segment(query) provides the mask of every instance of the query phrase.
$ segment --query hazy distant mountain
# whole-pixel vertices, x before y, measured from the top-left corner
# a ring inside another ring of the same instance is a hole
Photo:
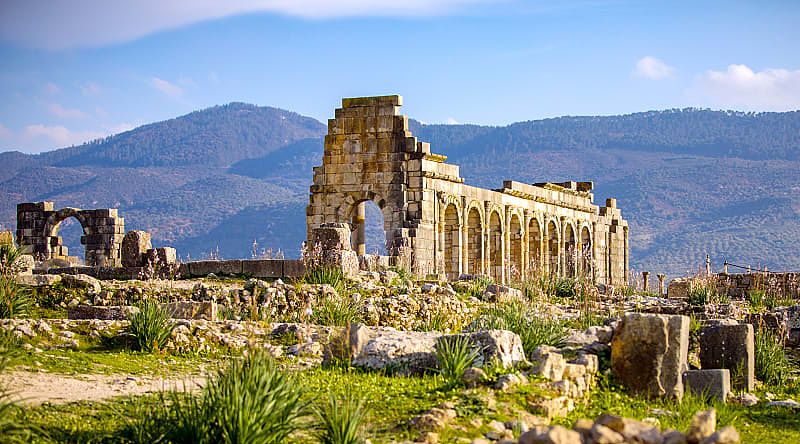
[[[597,201],[613,195],[631,224],[632,268],[678,275],[696,267],[708,252],[717,263],[726,258],[734,263],[765,264],[772,269],[800,269],[800,112],[758,114],[688,109],[603,117],[566,117],[517,123],[502,127],[467,125],[426,125],[410,120],[411,131],[422,140],[431,142],[433,151],[450,156],[448,161],[459,164],[467,183],[496,189],[504,178],[531,182],[593,179]],[[14,152],[0,153],[0,224],[14,227],[16,202],[54,199],[57,206],[120,207],[128,229],[150,229],[156,243],[175,245],[183,257],[199,258],[218,248],[222,257],[247,257],[255,239],[260,248],[278,248],[295,257],[305,232],[305,209],[313,166],[320,165],[325,126],[316,120],[283,110],[237,103],[201,110],[169,121],[151,124],[93,143],[32,156]],[[77,251],[78,228],[62,233]]]

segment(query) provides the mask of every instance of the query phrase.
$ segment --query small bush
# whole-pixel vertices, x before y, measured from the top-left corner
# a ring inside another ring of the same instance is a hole
[[[755,369],[756,377],[768,385],[782,385],[786,383],[792,371],[792,366],[785,353],[784,347],[781,339],[772,332],[764,328],[756,330],[755,339]]]
[[[173,324],[170,319],[170,314],[166,307],[161,306],[157,301],[148,299],[138,305],[139,311],[130,316],[128,331],[135,339],[136,348],[141,351],[151,352],[163,349],[172,332]]]
[[[338,294],[329,294],[320,299],[317,304],[313,309],[312,316],[312,322],[319,325],[332,326],[346,326],[353,323],[357,323],[362,321],[360,306],[358,302],[349,297],[341,296]]]
[[[349,395],[340,400],[330,394],[326,404],[321,408],[316,409],[316,415],[320,424],[320,429],[317,435],[320,443],[325,444],[359,444],[364,442],[363,431],[365,416],[364,400]]]
[[[454,387],[461,383],[461,379],[466,369],[472,367],[479,356],[480,352],[474,344],[469,336],[443,336],[437,341],[436,348],[436,356],[438,363],[440,373],[443,377],[447,386]]]
[[[158,404],[149,412],[141,412],[137,421],[126,430],[127,437],[135,442],[147,443],[156,442],[211,444],[268,443],[273,444],[285,442],[289,434],[298,427],[298,420],[306,414],[308,404],[302,400],[303,389],[287,374],[280,370],[270,357],[260,352],[235,361],[212,377],[198,396],[183,392],[170,392],[161,396]]]
[[[570,299],[576,297],[576,280],[573,278],[566,277],[562,277],[555,280],[554,288],[555,296],[559,298],[566,299]]]
[[[30,307],[30,294],[28,289],[16,284],[15,279],[21,270],[21,264],[19,252],[14,245],[4,243],[0,245],[0,318],[8,318],[23,317],[27,315]]]
[[[485,309],[469,327],[471,331],[486,329],[503,329],[511,331],[520,336],[526,355],[530,357],[533,351],[540,345],[549,345],[557,347],[563,346],[568,334],[564,325],[557,320],[542,317],[528,306],[519,302],[500,304]]]

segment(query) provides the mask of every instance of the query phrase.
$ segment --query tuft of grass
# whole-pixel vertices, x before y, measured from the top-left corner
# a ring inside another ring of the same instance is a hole
[[[756,377],[763,382],[769,385],[781,386],[786,384],[792,372],[792,366],[786,355],[784,348],[783,341],[771,331],[765,328],[756,329],[755,340],[755,369]]]
[[[364,442],[363,432],[366,415],[365,403],[363,398],[358,398],[349,393],[344,398],[340,399],[330,393],[327,402],[323,407],[319,407],[314,411],[321,426],[316,436],[321,444],[359,444]]]
[[[25,443],[30,442],[34,429],[28,427],[21,422],[15,419],[13,413],[16,408],[16,404],[10,399],[10,394],[2,387],[0,387],[0,441],[4,443]],[[2,373],[20,353],[20,341],[10,332],[0,328],[0,373]]]
[[[577,295],[576,288],[577,283],[575,279],[570,277],[560,277],[555,280],[553,287],[555,297],[563,299],[572,299]]]
[[[480,354],[480,350],[473,343],[470,337],[465,335],[460,335],[456,336],[443,336],[438,339],[436,346],[436,356],[439,368],[439,371],[448,387],[455,387],[461,384],[461,379],[465,370],[473,366]]]
[[[319,266],[309,269],[300,279],[301,282],[306,284],[319,285],[325,284],[330,285],[340,294],[344,291],[346,280],[342,270],[334,267]]]
[[[299,420],[306,414],[308,403],[302,399],[303,391],[300,385],[286,373],[266,354],[258,352],[236,361],[214,375],[199,395],[175,391],[160,395],[159,401],[150,414],[139,413],[139,420],[128,427],[124,434],[133,442],[158,442],[207,444],[216,443],[236,444],[253,443],[285,443],[289,434],[297,428]]]
[[[135,339],[135,344],[138,350],[149,352],[159,351],[163,349],[172,332],[173,326],[168,309],[152,299],[147,299],[138,305],[139,311],[130,316],[128,331]]]
[[[358,323],[362,321],[363,317],[361,313],[360,305],[352,298],[335,294],[329,294],[320,299],[317,304],[313,309],[311,320],[315,324],[327,326],[346,326],[353,323]]]
[[[0,318],[9,318],[24,317],[27,315],[31,305],[31,300],[30,293],[28,289],[17,284],[15,278],[21,270],[21,256],[18,249],[12,244],[2,243],[0,246]]]
[[[520,336],[526,354],[529,358],[533,352],[539,345],[549,345],[557,347],[563,346],[568,334],[566,327],[556,319],[545,318],[523,303],[517,301],[494,305],[483,310],[469,328],[470,332],[485,329],[502,329],[511,331]]]

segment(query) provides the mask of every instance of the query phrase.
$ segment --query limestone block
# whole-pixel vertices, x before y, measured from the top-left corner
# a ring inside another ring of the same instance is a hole
[[[751,324],[737,324],[735,325],[716,325],[707,327],[702,330],[699,337],[700,347],[700,360],[702,369],[727,369],[733,372],[740,369],[744,372],[739,379],[743,382],[743,386],[733,387],[736,389],[750,391],[754,390],[755,374],[754,330]]]
[[[299,277],[306,273],[306,269],[305,265],[302,260],[283,260],[283,277]]]
[[[264,278],[279,278],[284,276],[283,265],[285,260],[279,259],[258,259],[254,260],[242,260],[242,273],[255,277]]]
[[[38,287],[43,286],[50,286],[55,284],[61,281],[61,276],[53,274],[26,274],[22,275],[18,275],[15,280],[18,284],[23,285]]]
[[[684,391],[682,377],[687,368],[689,328],[689,318],[685,316],[676,316],[633,313],[626,315],[618,325],[612,339],[612,368],[616,378],[633,391],[654,397],[667,396],[681,399]]]
[[[128,319],[131,314],[138,312],[138,308],[131,306],[97,306],[79,305],[74,307],[68,307],[67,311],[68,319],[73,319],[77,320],[84,319],[113,320],[123,320]]]
[[[307,248],[314,248],[318,245],[323,251],[330,250],[351,250],[350,229],[349,224],[324,224],[318,228],[314,228],[312,231],[311,245]]]
[[[673,279],[669,284],[667,290],[667,296],[670,298],[680,299],[684,299],[688,298],[689,283],[689,279],[685,278],[681,278],[677,279]]]
[[[125,267],[141,267],[144,263],[146,251],[152,248],[150,235],[147,231],[134,230],[126,233],[122,241],[121,252],[122,265]]]
[[[479,347],[482,351],[482,360],[483,365],[487,365],[494,359],[505,368],[509,368],[521,364],[527,363],[527,361],[520,337],[515,333],[505,330],[483,330],[471,334],[470,337]]]
[[[700,370],[689,370],[684,373],[683,378],[683,382],[686,390],[698,395],[702,394],[714,398],[720,402],[725,403],[731,391],[730,372],[728,369],[704,369]]]
[[[62,277],[62,282],[66,288],[71,288],[84,289],[89,293],[95,294],[100,292],[102,288],[99,280],[91,276],[84,274],[75,274],[77,275],[64,274]]]
[[[170,313],[171,318],[176,319],[186,319],[197,320],[202,319],[212,321],[217,321],[217,304],[212,301],[190,301],[178,301],[164,304],[160,304],[167,309]]]
[[[221,261],[209,260],[207,261],[197,261],[188,263],[189,271],[192,276],[206,276],[212,273],[216,275],[233,275],[242,273],[242,260],[227,260]]]

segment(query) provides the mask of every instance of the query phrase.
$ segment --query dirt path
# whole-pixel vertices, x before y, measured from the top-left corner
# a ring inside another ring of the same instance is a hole
[[[144,376],[104,375],[96,374],[71,376],[44,372],[9,371],[0,375],[0,385],[12,393],[12,398],[28,405],[36,405],[46,402],[57,404],[79,401],[97,401],[119,396],[140,395],[164,390],[177,389],[196,389],[205,382],[205,378],[201,376],[189,376],[185,378],[165,379],[158,377]]]

